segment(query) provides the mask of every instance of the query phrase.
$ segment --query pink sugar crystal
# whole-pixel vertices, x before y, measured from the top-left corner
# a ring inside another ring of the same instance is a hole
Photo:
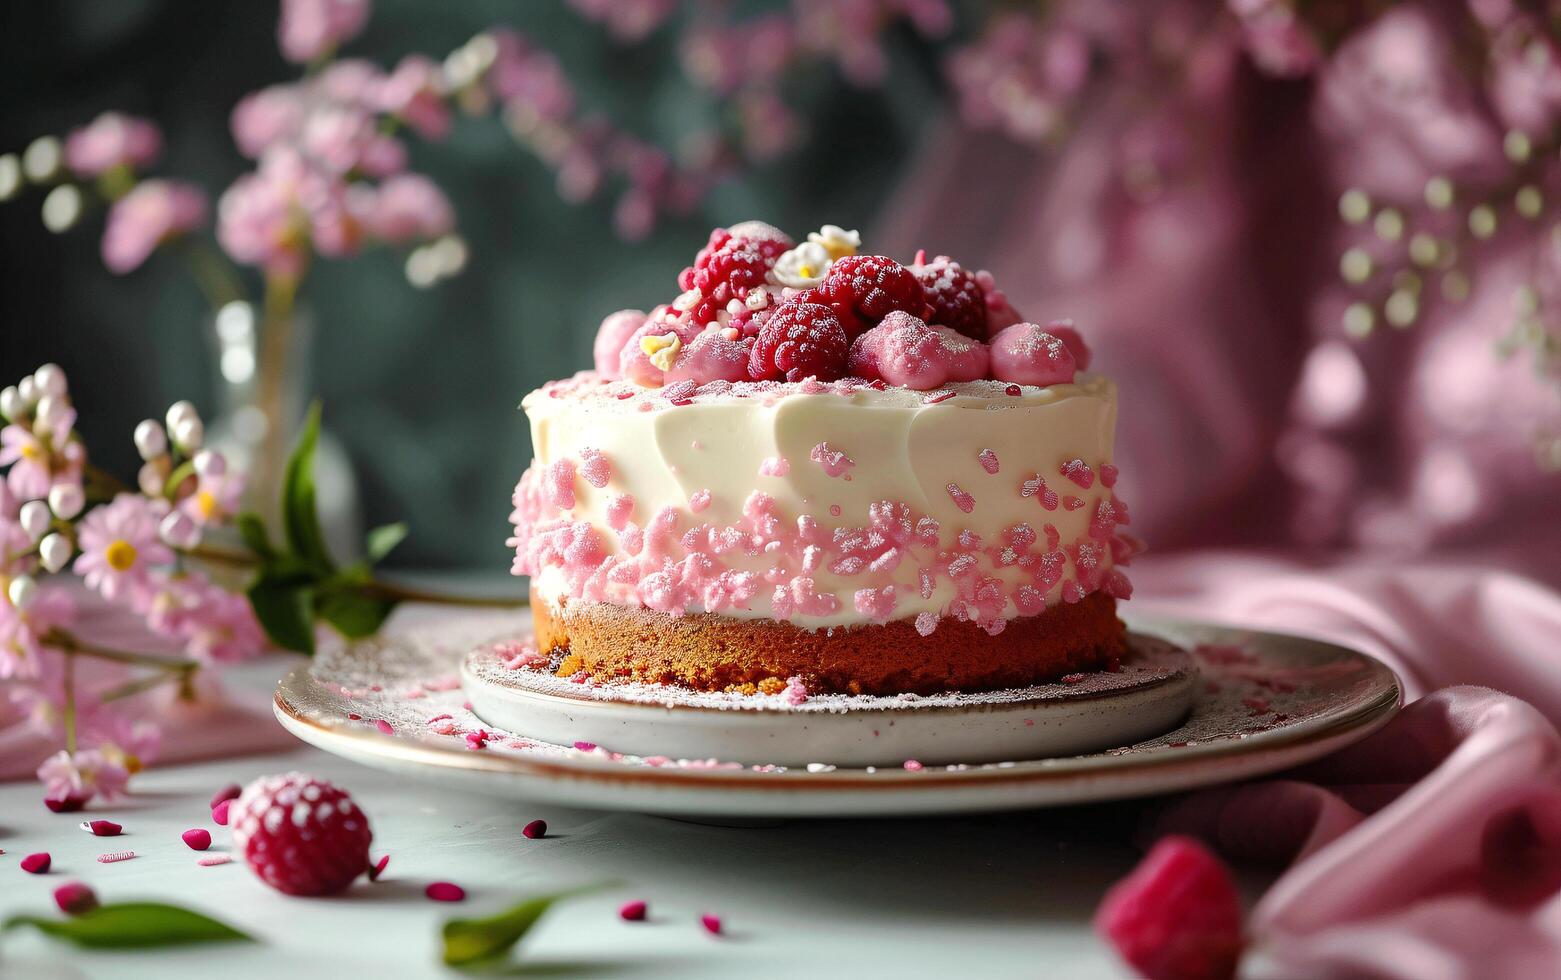
[[[919,635],[924,636],[929,636],[936,630],[938,619],[937,615],[929,611],[925,611],[918,614],[915,619],[915,628]]]
[[[1078,510],[1086,505],[1085,501],[1079,497],[1070,495],[1063,498],[1063,506],[1065,510],[1070,511]]]
[[[827,442],[820,442],[810,451],[809,458],[820,465],[829,477],[840,477],[855,465],[854,461],[842,451],[832,449]]]
[[[567,459],[560,459],[548,465],[544,473],[544,483],[548,502],[553,506],[566,511],[574,508],[576,501],[574,490],[574,483],[576,472],[574,463]]]
[[[605,487],[610,480],[612,472],[612,467],[608,458],[602,451],[591,448],[583,448],[580,453],[581,461],[579,468],[580,475],[593,487],[599,489]]]
[[[1072,581],[1068,581],[1063,584],[1062,591],[1062,597],[1065,602],[1072,604],[1081,601],[1085,595],[1076,582]]]
[[[999,472],[1000,462],[997,454],[992,449],[982,449],[978,454],[978,459],[983,469],[989,474],[995,475]]]
[[[1119,472],[1117,467],[1110,463],[1102,463],[1099,468],[1099,474],[1102,485],[1109,489],[1115,486]]]
[[[1060,468],[1061,473],[1080,487],[1086,489],[1090,488],[1094,482],[1094,472],[1082,459],[1074,458],[1064,463]]]
[[[854,593],[854,605],[858,612],[878,622],[886,622],[892,617],[896,603],[893,585],[887,585],[877,589],[870,588],[858,590]]]
[[[135,852],[129,850],[105,853],[97,856],[96,861],[103,864],[116,863],[132,859],[137,856]]]
[[[701,489],[696,491],[690,496],[689,503],[690,510],[695,513],[701,513],[710,506],[711,500],[711,492],[707,489]]]
[[[903,762],[903,767],[906,771],[915,772],[923,771],[925,765],[914,759],[908,759]]]
[[[1101,587],[1105,593],[1115,599],[1126,600],[1131,598],[1133,591],[1133,587],[1127,576],[1119,570],[1113,569],[1106,574]]]
[[[622,904],[617,912],[621,920],[633,922],[645,921],[647,915],[648,907],[646,902],[642,900],[633,900]]]
[[[609,499],[606,509],[606,516],[609,527],[616,531],[622,531],[625,526],[634,507],[634,498],[628,494],[618,494]]]
[[[974,498],[955,483],[950,482],[947,486],[947,491],[957,507],[963,512],[968,514],[974,510],[975,504]]]
[[[800,676],[794,676],[787,679],[786,688],[782,693],[787,703],[793,706],[799,705],[807,701],[809,694],[806,684]]]
[[[786,457],[779,457],[773,456],[765,458],[761,463],[758,472],[760,476],[783,477],[789,473],[790,465]]]

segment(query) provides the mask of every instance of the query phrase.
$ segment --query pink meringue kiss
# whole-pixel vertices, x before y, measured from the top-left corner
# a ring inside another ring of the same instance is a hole
[[[673,365],[681,354],[683,348],[697,336],[702,328],[690,323],[670,323],[665,320],[647,320],[630,334],[619,355],[619,377],[644,387],[661,387],[666,383],[665,370]]]
[[[647,317],[642,310],[621,310],[606,317],[599,326],[593,346],[594,369],[604,377],[613,380],[621,379],[620,354],[632,334],[644,324]]]
[[[880,379],[889,384],[920,390],[930,390],[946,383],[976,380],[986,377],[990,358],[987,346],[946,327],[926,324],[923,320],[896,310],[855,340],[850,351],[848,366],[850,374],[870,380]]]
[[[993,377],[1001,381],[1042,386],[1072,382],[1076,369],[1075,357],[1063,340],[1033,323],[1019,323],[1006,328],[992,337],[990,354]]]
[[[664,382],[669,385],[680,381],[689,380],[699,384],[719,380],[732,382],[749,381],[748,364],[753,342],[753,337],[743,337],[735,327],[711,326],[693,338],[681,351],[670,369],[664,372]]]

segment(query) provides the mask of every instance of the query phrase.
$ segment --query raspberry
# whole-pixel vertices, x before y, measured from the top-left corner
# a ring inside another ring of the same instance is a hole
[[[372,835],[367,818],[346,793],[326,781],[296,771],[285,775],[262,777],[251,783],[232,806],[233,845],[262,881],[289,895],[325,895],[342,891],[371,865],[368,853]]]
[[[1241,950],[1241,911],[1234,883],[1223,864],[1191,838],[1171,836],[1159,841],[1135,870],[1107,893],[1095,915],[1095,930],[1116,947],[1121,956],[1140,973],[1155,980],[1191,980],[1195,978],[1227,978],[1233,976]]]
[[[902,311],[925,320],[931,311],[926,292],[916,275],[890,258],[872,255],[854,255],[844,257],[834,262],[823,282],[811,292],[832,307],[843,323],[850,317],[859,317],[869,325],[876,324],[893,311]]]
[[[732,299],[744,297],[748,290],[763,283],[770,265],[759,250],[748,243],[735,239],[712,254],[702,268],[697,268],[692,276],[692,285],[701,295],[701,299],[690,311],[691,318],[698,324],[707,324],[713,321]]]
[[[767,320],[754,344],[749,360],[749,375],[757,381],[783,376],[793,383],[811,375],[822,381],[836,380],[844,375],[850,343],[846,331],[830,307],[814,303],[804,303],[793,301],[780,305]]]
[[[693,265],[684,269],[678,280],[679,287],[685,291],[694,287],[696,274],[706,268],[715,254],[724,249],[746,247],[758,252],[765,262],[766,271],[780,255],[792,247],[791,239],[775,227],[759,221],[746,221],[733,225],[730,229],[722,228],[713,229],[706,244],[697,254]]]
[[[922,285],[933,310],[926,322],[950,327],[960,333],[978,340],[986,340],[988,319],[986,297],[975,275],[946,256],[939,256],[930,263],[913,266],[912,270]]]

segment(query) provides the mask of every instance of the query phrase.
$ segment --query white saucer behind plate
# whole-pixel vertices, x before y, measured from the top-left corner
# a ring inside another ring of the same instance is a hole
[[[476,715],[492,726],[556,744],[590,743],[618,753],[675,759],[717,759],[745,764],[796,767],[828,765],[849,767],[966,764],[1075,755],[1133,743],[1174,728],[1188,714],[1198,674],[1188,654],[1159,639],[1133,634],[1119,671],[1071,675],[1067,682],[981,693],[891,697],[834,695],[790,699],[786,694],[744,695],[700,692],[647,684],[579,684],[554,676],[546,666],[507,668],[507,644],[486,644],[462,660],[462,685]]]

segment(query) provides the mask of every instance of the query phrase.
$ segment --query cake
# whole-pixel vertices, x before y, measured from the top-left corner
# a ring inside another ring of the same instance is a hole
[[[678,281],[680,295],[649,312],[619,311],[603,320],[594,347],[594,367],[526,395],[535,457],[514,491],[515,573],[530,576],[538,659],[562,677],[601,682],[624,680],[725,692],[890,694],[977,691],[1024,686],[1113,667],[1125,646],[1116,604],[1132,593],[1122,569],[1137,550],[1111,462],[1118,393],[1111,379],[1087,372],[1091,353],[1071,322],[1025,323],[989,275],[919,253],[909,265],[862,252],[858,235],[830,225],[798,244],[768,224],[748,222],[717,230]]]

